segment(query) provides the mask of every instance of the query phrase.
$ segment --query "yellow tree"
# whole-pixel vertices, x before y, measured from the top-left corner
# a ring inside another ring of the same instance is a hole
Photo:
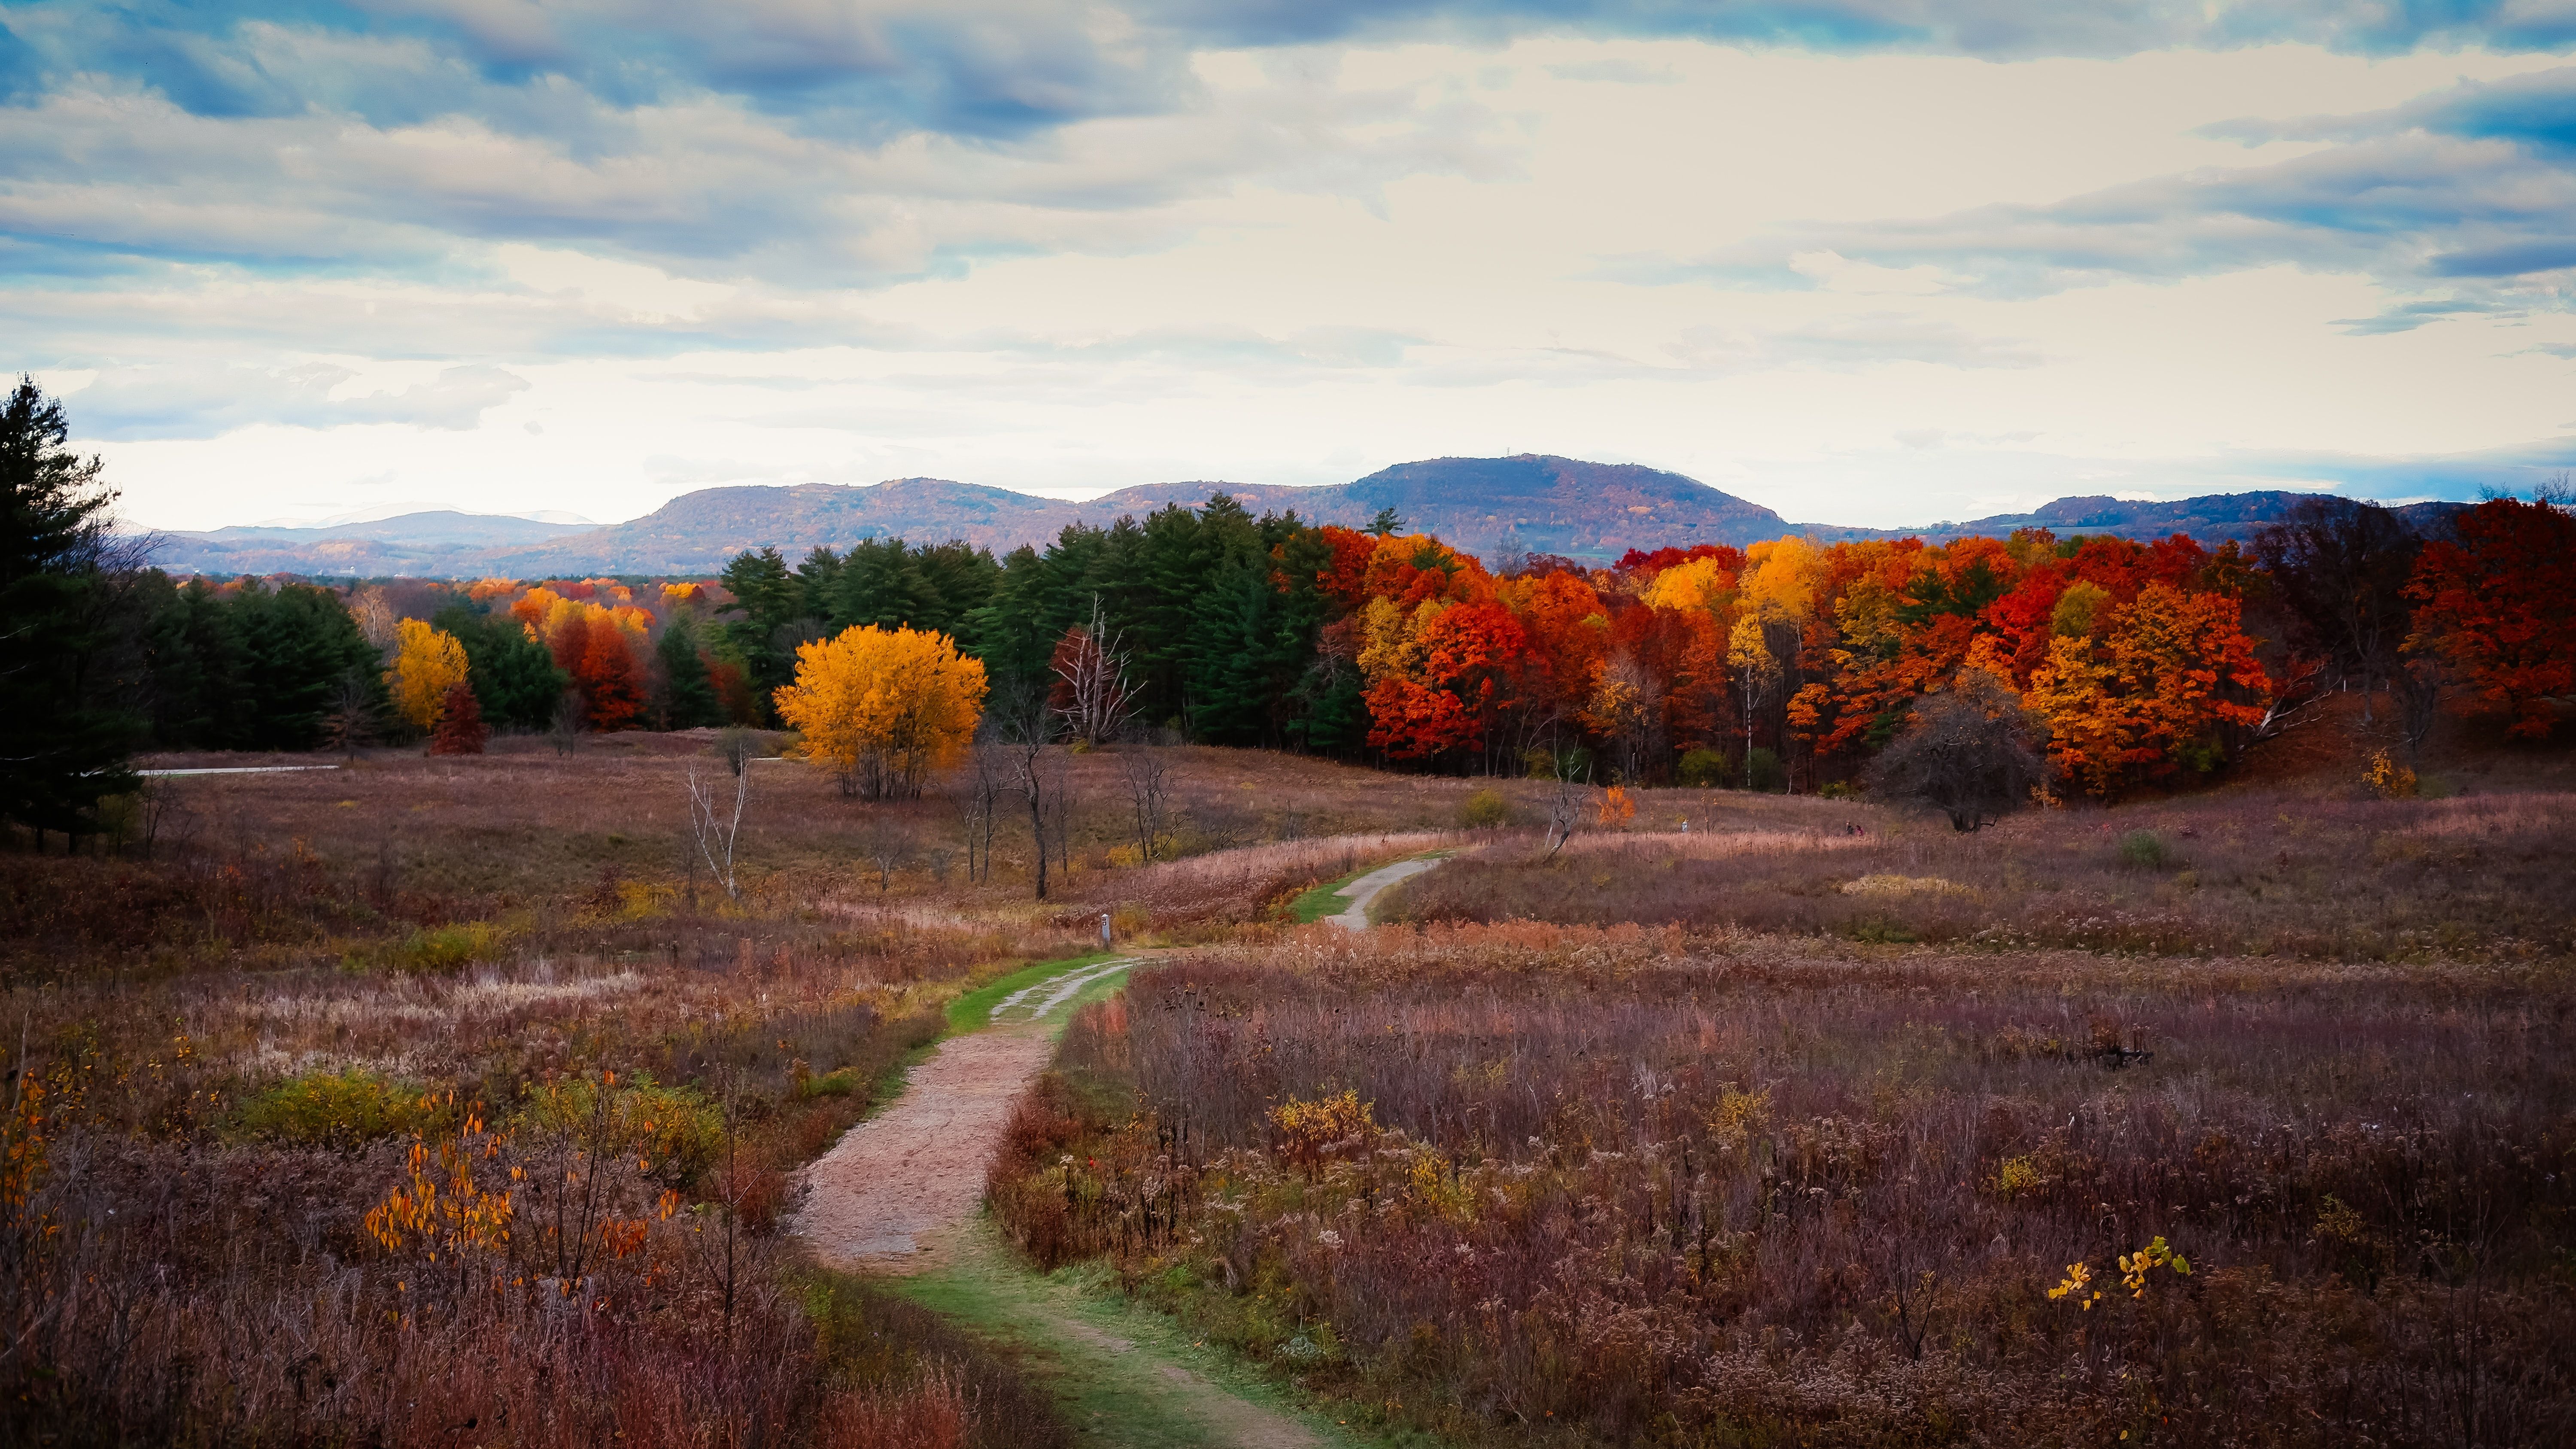
[[[436,728],[450,688],[467,681],[468,667],[466,652],[456,638],[417,619],[403,619],[398,626],[394,666],[384,674],[398,714],[422,732]]]
[[[856,625],[835,638],[801,645],[794,683],[775,691],[776,706],[782,719],[802,733],[804,756],[838,771],[844,793],[874,799],[914,797],[931,773],[953,762],[972,741],[988,686],[982,661],[961,655],[947,634]]]

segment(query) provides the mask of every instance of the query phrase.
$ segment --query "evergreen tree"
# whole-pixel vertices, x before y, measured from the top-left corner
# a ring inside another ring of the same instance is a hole
[[[796,646],[825,632],[820,614],[808,604],[805,571],[791,571],[775,548],[739,554],[719,576],[724,587],[734,596],[743,617],[725,625],[726,642],[746,670],[753,698],[763,719],[773,718],[775,690],[793,681]],[[816,579],[837,573],[837,557],[828,564],[809,556],[806,567]]]
[[[382,719],[389,715],[378,649],[368,643],[336,592],[316,586],[290,583],[273,592],[254,581],[244,583],[228,605],[237,623],[246,661],[243,695],[250,701],[241,747],[265,750],[307,750],[321,740],[323,720],[340,705],[343,680],[354,674],[364,681],[373,715]]]
[[[569,679],[556,665],[550,650],[531,636],[516,619],[456,602],[441,609],[430,622],[459,640],[467,653],[470,683],[490,722],[513,730],[540,731],[549,726]]]
[[[696,620],[683,611],[672,616],[657,646],[666,685],[667,727],[675,730],[717,726],[725,723],[724,712],[711,683]]]
[[[201,579],[178,585],[158,569],[145,572],[135,584],[152,740],[167,749],[223,749],[239,747],[248,735],[256,704],[244,693],[248,659],[234,610]]]
[[[59,404],[24,377],[0,409],[0,625],[0,683],[8,702],[0,712],[0,818],[35,829],[77,836],[91,828],[99,800],[134,787],[127,757],[142,735],[142,720],[116,697],[108,656],[118,642],[125,597],[114,576],[108,510],[116,494],[99,481],[100,461],[81,458],[65,446],[69,431]]]

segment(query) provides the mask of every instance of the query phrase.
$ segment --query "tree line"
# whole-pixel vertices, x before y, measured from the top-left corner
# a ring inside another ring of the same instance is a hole
[[[405,738],[479,749],[482,728],[555,732],[780,723],[804,647],[861,628],[940,635],[982,668],[998,717],[1078,726],[1060,697],[1079,672],[1125,726],[1204,743],[1302,750],[1403,768],[1826,791],[1858,784],[1931,695],[1965,694],[2044,757],[2043,787],[2106,797],[2218,769],[2342,690],[2412,748],[2445,704],[2527,739],[2547,738],[2576,688],[2576,522],[2561,484],[2532,501],[2490,498],[2425,535],[2374,503],[2326,496],[2302,500],[2247,547],[2018,532],[2009,537],[1819,543],[1803,539],[1630,553],[1607,567],[1544,555],[1486,562],[1385,512],[1365,531],[1249,511],[1223,493],[1006,552],[882,538],[789,561],[773,548],[742,553],[712,582],[394,580],[368,588],[294,581],[171,579],[113,530],[98,462],[71,451],[61,406],[23,379],[0,412],[7,537],[0,545],[0,670],[17,704],[0,723],[7,819],[40,832],[90,829],[98,801],[133,787],[123,761],[140,748],[296,750]]]

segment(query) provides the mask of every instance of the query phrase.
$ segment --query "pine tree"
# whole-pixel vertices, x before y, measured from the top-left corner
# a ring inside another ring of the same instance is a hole
[[[464,604],[452,604],[440,610],[431,622],[461,641],[468,656],[470,685],[488,714],[486,722],[515,730],[540,731],[548,727],[570,678],[556,667],[549,648],[531,637],[520,621],[506,613],[483,612]]]
[[[675,730],[717,726],[726,722],[723,709],[711,683],[698,629],[691,615],[679,612],[668,622],[657,648],[667,686],[667,727]]]
[[[8,704],[0,713],[0,819],[35,829],[79,836],[92,826],[99,800],[134,787],[127,754],[140,741],[142,720],[112,695],[105,657],[116,642],[122,598],[114,572],[108,510],[116,494],[100,482],[101,463],[69,451],[63,409],[26,377],[0,407],[0,622],[0,685]]]

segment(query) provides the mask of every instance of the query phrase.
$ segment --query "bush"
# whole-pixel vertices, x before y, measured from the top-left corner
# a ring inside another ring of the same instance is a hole
[[[382,951],[380,963],[397,971],[451,973],[478,960],[497,959],[503,934],[489,922],[465,922],[417,930],[398,942],[389,943]]]
[[[1726,785],[1734,773],[1731,760],[1724,752],[1704,747],[1697,747],[1682,753],[1677,764],[1677,777],[1682,785],[1695,788],[1716,788]]]
[[[2117,847],[2118,858],[2123,865],[2136,869],[2164,869],[2177,863],[2177,857],[2168,845],[2154,832],[2142,829],[2129,831],[2120,837]]]
[[[1749,778],[1749,788],[1758,792],[1778,793],[1786,790],[1787,772],[1777,753],[1768,747],[1757,747],[1750,752],[1747,759],[1747,771]]]
[[[312,1073],[283,1081],[243,1101],[235,1116],[235,1127],[244,1135],[283,1143],[349,1149],[390,1136],[434,1133],[444,1129],[455,1113],[451,1098],[361,1069]]]
[[[2039,733],[2007,682],[1982,670],[1962,670],[1953,687],[1920,700],[1912,709],[1907,727],[1872,766],[1872,782],[1881,796],[1917,803],[1943,812],[1957,832],[1974,832],[2026,803],[2047,778],[2047,767],[2034,737]]]
[[[1459,815],[1464,826],[1481,829],[1499,827],[1508,823],[1511,815],[1509,803],[1500,792],[1486,787],[1475,792],[1462,803]]]

